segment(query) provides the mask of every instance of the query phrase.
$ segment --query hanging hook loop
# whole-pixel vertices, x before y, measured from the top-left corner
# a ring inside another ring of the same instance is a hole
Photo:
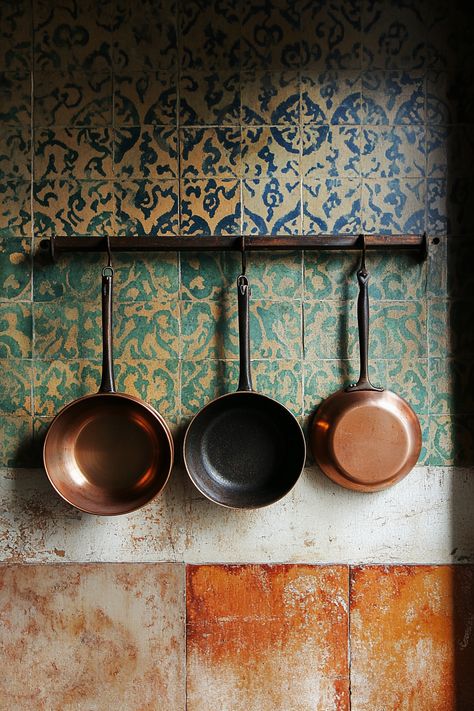
[[[240,239],[240,247],[242,264],[242,268],[241,272],[242,276],[246,276],[247,264],[247,257],[245,241],[245,236],[242,235]]]
[[[102,272],[103,276],[113,276],[114,272],[112,264],[112,254],[109,234],[105,236],[108,262],[106,267],[103,268]]]
[[[365,273],[367,273],[366,264],[366,241],[364,233],[359,235],[359,240],[361,244],[361,250],[362,248],[360,265],[358,271]]]

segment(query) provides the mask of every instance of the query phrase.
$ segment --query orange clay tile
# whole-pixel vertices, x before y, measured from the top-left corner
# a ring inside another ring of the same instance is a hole
[[[163,564],[60,564],[49,565],[0,566],[0,656],[2,663],[0,678],[0,709],[12,711],[184,711],[184,572],[182,566]]]
[[[187,711],[347,711],[349,707],[347,646],[348,640],[348,568],[343,566],[278,565],[205,565],[187,567]]]
[[[351,572],[351,689],[352,711],[468,711],[474,708],[474,566],[371,566],[355,568]]]

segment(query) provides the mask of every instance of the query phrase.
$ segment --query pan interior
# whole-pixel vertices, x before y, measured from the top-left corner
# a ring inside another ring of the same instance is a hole
[[[185,445],[185,461],[191,477],[201,491],[212,500],[227,506],[238,507],[257,507],[269,504],[284,496],[296,482],[304,465],[305,447],[302,432],[295,418],[279,403],[256,393],[234,393],[210,403],[194,420],[187,433]]]

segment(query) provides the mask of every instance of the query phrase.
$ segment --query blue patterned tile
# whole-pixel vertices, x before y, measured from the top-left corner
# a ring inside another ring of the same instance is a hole
[[[5,69],[14,70],[26,70],[30,68],[32,59],[32,29],[30,0],[3,0],[0,4],[0,71]]]
[[[448,179],[438,179],[432,178],[427,181],[427,205],[428,229],[431,235],[460,235],[471,234],[474,227],[474,219],[471,208],[474,197],[474,179],[470,177],[452,177]]]
[[[430,126],[427,131],[427,176],[435,178],[446,178],[448,174],[458,177],[470,177],[474,160],[474,127],[466,125],[461,126]]]
[[[210,177],[232,178],[240,176],[241,170],[241,130],[237,127],[224,127],[222,128],[189,128],[181,130],[181,177],[191,178]]]
[[[290,178],[280,178],[274,177],[268,180],[245,180],[243,184],[243,203],[244,207],[243,230],[244,234],[299,234],[301,227],[301,219],[300,182]]]
[[[395,126],[393,127],[382,127],[364,128],[362,134],[362,175],[367,178],[416,177],[423,177],[425,173],[426,158],[425,143],[425,132],[422,126]]]
[[[36,130],[35,135],[35,146],[34,167],[36,180],[63,178],[98,180],[112,177],[112,142],[110,128],[58,128],[52,127]]]
[[[298,73],[290,71],[282,72],[266,72],[256,71],[254,72],[243,72],[241,77],[242,119],[242,124],[295,124],[299,122],[300,112],[300,99],[299,92],[300,83]]]
[[[242,3],[242,66],[247,69],[274,68],[298,68],[300,64],[300,5],[298,0],[286,0],[282,2],[268,2],[268,0],[254,0],[254,3]]]
[[[429,71],[426,76],[427,112],[427,123],[432,124],[440,124],[471,123],[474,110],[474,72],[467,66],[457,71]]]
[[[113,59],[116,66],[121,70],[128,70],[171,69],[177,65],[177,40],[176,25],[177,5],[176,0],[142,0],[138,3],[133,0],[116,0],[115,7],[115,15]]]
[[[197,179],[199,180],[183,180],[181,194],[181,230],[183,234],[198,234],[202,235],[223,234],[234,234],[240,231],[241,204],[240,199],[240,184],[238,180]]]
[[[318,69],[355,69],[360,67],[361,57],[360,53],[361,39],[361,4],[358,0],[305,0],[301,12],[301,36],[302,40],[301,55],[302,66]]]
[[[25,127],[14,127],[2,126],[0,129],[0,181],[12,179],[23,179],[28,180],[31,176],[31,148],[30,129]]]
[[[427,61],[427,40],[426,13],[427,3],[423,0],[407,0],[402,3],[398,0],[363,0],[363,65],[371,68],[382,69],[400,68],[415,69],[423,68]]]
[[[36,126],[109,126],[112,122],[112,78],[110,72],[88,72],[84,70],[71,72],[58,71],[35,71],[34,94],[34,120]]]
[[[360,231],[361,217],[361,187],[359,179],[328,179],[324,180],[308,180],[303,183],[303,234],[331,233],[348,233],[352,234]]]
[[[251,178],[269,177],[275,175],[299,177],[300,151],[300,135],[299,126],[289,128],[269,127],[258,127],[243,129],[242,136],[242,167],[244,176]]]
[[[111,234],[114,230],[114,210],[113,185],[111,181],[42,180],[34,183],[33,188],[34,212],[34,222],[36,234],[44,236],[58,234]]]
[[[181,64],[183,68],[210,70],[238,68],[240,61],[240,36],[241,4],[239,0],[187,0],[182,0],[180,4]]]
[[[212,72],[205,72],[188,70],[181,75],[180,82],[180,122],[185,125],[215,124],[222,125],[235,125],[239,123],[240,113],[240,86],[239,75],[230,71]]]
[[[425,119],[424,81],[422,73],[411,71],[366,71],[363,75],[362,86],[364,123],[369,125],[388,124],[423,124]]]
[[[173,72],[157,71],[130,71],[117,73],[114,77],[114,115],[115,125],[120,126],[130,125],[141,126],[153,124],[164,125],[175,125],[177,112],[177,78]]]
[[[178,180],[163,180],[159,182],[145,179],[143,180],[127,180],[115,184],[116,214],[117,231],[119,235],[153,235],[174,234],[178,233]]]
[[[22,236],[29,235],[31,231],[31,183],[26,181],[11,180],[0,182],[0,236]]]
[[[403,179],[394,178],[386,180],[368,181],[363,183],[363,231],[381,234],[408,233],[417,234],[423,232],[425,224],[425,180],[413,179]]]
[[[152,180],[160,180],[166,178],[177,177],[178,171],[177,138],[177,131],[172,127],[151,126],[147,127],[124,127],[115,130],[114,145],[114,173],[117,178],[148,178]]]
[[[302,163],[303,175],[318,177],[354,177],[360,175],[360,128],[354,127],[321,125],[323,126],[305,126],[303,130],[303,152]]]
[[[304,123],[331,124],[361,124],[361,91],[362,87],[360,71],[350,70],[341,70],[322,73],[303,73],[302,80],[302,110]]]
[[[30,126],[31,118],[31,78],[26,72],[0,71],[0,124],[5,125],[19,125]]]
[[[427,229],[430,235],[443,235],[447,233],[448,229],[447,198],[447,180],[431,178],[427,180]]]

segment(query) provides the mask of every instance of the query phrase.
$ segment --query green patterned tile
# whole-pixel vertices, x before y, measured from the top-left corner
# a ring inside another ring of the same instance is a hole
[[[220,301],[226,297],[237,274],[235,266],[225,253],[208,253],[204,252],[188,253],[182,252],[180,256],[181,270],[181,298],[185,300],[197,299],[202,300],[215,300]]]
[[[43,446],[45,437],[53,418],[33,417],[33,439],[31,451],[31,466],[36,467],[43,467]]]
[[[117,390],[140,398],[157,409],[169,424],[176,424],[180,419],[179,406],[179,358],[172,358],[165,360],[156,359],[135,361],[128,358],[116,358],[116,384]]]
[[[31,150],[30,129],[26,127],[15,127],[0,127],[0,181],[21,179],[28,180],[31,175]]]
[[[98,391],[101,376],[100,371],[100,363],[82,360],[57,360],[49,361],[35,360],[34,365],[34,415],[42,417],[54,417],[62,407],[78,398]]]
[[[464,360],[449,358],[430,358],[429,362],[430,380],[430,413],[438,415],[450,414],[450,415],[474,413],[474,363],[472,359]]]
[[[238,358],[237,307],[234,299],[229,299],[224,303],[196,301],[182,303],[181,308],[183,348],[183,357],[188,359],[227,358]],[[301,356],[301,304],[297,301],[259,301],[251,302],[250,328],[251,332],[251,354],[253,358],[295,358]]]
[[[0,438],[0,466],[7,467],[18,467],[31,465],[33,453],[33,439],[32,420],[31,416],[26,416],[0,415],[0,430],[3,434]]]
[[[179,354],[179,307],[177,303],[163,303],[155,302],[129,303],[118,303],[115,312],[114,341],[117,355],[125,359],[141,359],[150,360],[176,358]]]
[[[26,72],[0,71],[0,124],[5,126],[12,125],[21,125],[29,127],[31,120],[31,80],[30,75]]]
[[[439,357],[454,356],[466,359],[471,358],[474,351],[474,331],[472,327],[474,316],[474,301],[470,299],[457,299],[449,302],[442,300],[430,300],[428,306],[428,314],[429,351],[431,357]]]
[[[109,181],[93,181],[83,182],[67,180],[43,180],[34,184],[34,217],[35,231],[37,235],[48,236],[56,234],[78,235],[93,234],[114,234],[114,206],[113,183]]]
[[[369,286],[369,297],[372,304],[380,300],[399,300],[420,299],[425,296],[426,280],[426,264],[418,261],[409,253],[398,253],[394,254],[371,251],[367,258],[367,267],[370,273]],[[360,256],[356,253],[340,252],[320,253],[306,252],[304,260],[305,270],[305,296],[310,299],[357,299],[358,285],[356,274],[360,261]]]
[[[346,359],[354,356],[356,341],[356,332],[352,317],[353,304],[349,302],[322,301],[318,302],[304,302],[304,358],[310,360],[317,358],[332,359],[337,358]],[[373,354],[373,342],[369,353]]]
[[[443,237],[434,237],[429,239],[429,250],[428,257],[426,261],[427,276],[426,295],[430,298],[441,298],[447,295],[447,239]]]
[[[92,72],[80,71],[69,72],[65,71],[43,71],[39,70],[35,72],[34,95],[34,118],[36,126],[109,126],[112,122],[112,79],[109,71]]]
[[[52,264],[48,254],[38,249],[35,255],[34,301],[53,301],[59,298],[86,300],[95,295],[100,299],[101,269],[106,263],[105,254],[82,254],[80,260],[73,254],[64,254],[56,264]],[[144,255],[138,260],[135,254],[118,252],[113,254],[114,274],[114,302],[129,301],[175,300],[178,289],[178,259],[175,253],[148,256]]]
[[[429,465],[434,466],[472,466],[474,462],[474,416],[469,416],[432,415],[430,419],[430,448]]]
[[[116,178],[147,178],[153,180],[178,177],[177,133],[176,129],[172,127],[153,126],[145,127],[125,127],[115,129],[114,148],[114,169]]]
[[[9,302],[7,303],[0,303],[0,358],[30,358],[32,347],[32,304]]]
[[[151,71],[128,71],[127,73],[120,72],[114,76],[115,87],[114,92],[114,117],[116,126],[172,125],[176,125],[177,97],[177,81],[176,76],[173,72]]]
[[[0,237],[0,301],[13,300],[11,299],[24,300],[29,300],[31,297],[31,272],[30,239],[10,236]]]
[[[420,454],[418,461],[418,466],[427,466],[430,462],[430,451],[431,447],[430,442],[430,416],[426,415],[420,415],[419,418],[420,425],[422,432],[422,444]]]
[[[32,404],[32,375],[31,362],[17,359],[10,358],[8,359],[0,359],[0,414],[6,414],[20,416],[26,414],[31,414]]]
[[[100,180],[112,177],[112,142],[110,129],[97,127],[67,128],[54,128],[38,129],[35,134],[35,154],[34,167],[36,180],[53,179]]]
[[[428,359],[409,358],[411,359],[399,361],[387,361],[386,372],[386,382],[380,385],[395,392],[406,400],[418,415],[427,414],[430,412],[429,401],[429,377],[432,377],[431,370],[428,369]]]
[[[115,184],[117,234],[130,236],[137,235],[159,235],[174,234],[178,232],[178,180],[164,180],[156,183],[150,180],[129,180]]]
[[[215,177],[228,178],[239,177],[241,172],[241,129],[237,127],[206,128],[186,128],[181,131],[181,177],[190,178],[202,178]]]
[[[31,231],[31,187],[30,182],[24,181],[8,181],[0,182],[0,236],[21,236],[30,235]]]

